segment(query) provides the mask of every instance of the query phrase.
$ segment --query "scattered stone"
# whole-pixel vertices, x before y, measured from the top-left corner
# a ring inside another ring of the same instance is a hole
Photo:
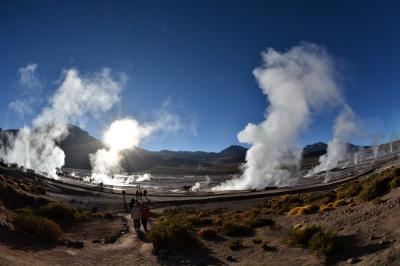
[[[346,263],[350,264],[354,264],[360,262],[361,260],[357,258],[351,258],[347,260]]]
[[[386,245],[391,243],[393,241],[389,240],[381,240],[377,243],[379,243],[379,245]]]
[[[234,256],[230,256],[232,255],[228,256],[225,258],[229,261],[233,262],[237,262],[239,260]]]
[[[101,240],[97,239],[96,239],[91,242],[93,243],[101,243]]]
[[[265,243],[261,246],[264,251],[272,252],[276,250],[276,248],[272,246],[267,245],[267,243]]]

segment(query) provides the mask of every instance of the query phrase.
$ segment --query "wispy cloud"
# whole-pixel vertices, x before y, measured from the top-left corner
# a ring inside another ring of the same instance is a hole
[[[38,72],[38,64],[34,63],[30,63],[25,66],[18,69],[18,91],[19,91],[17,99],[9,103],[8,107],[23,118],[27,115],[33,113],[34,106],[41,101],[40,95],[42,90],[44,86],[44,82],[40,78]]]
[[[38,65],[35,63],[30,63],[23,67],[19,68],[18,70],[19,82],[18,80],[19,86],[19,87],[23,92],[27,93],[31,93],[40,91],[44,86],[44,84],[41,80],[38,73],[37,68],[38,70]]]
[[[29,106],[31,105],[30,102],[23,100],[16,100],[14,101],[9,103],[9,108],[18,114],[23,117],[28,114],[31,114],[33,111],[31,107]]]

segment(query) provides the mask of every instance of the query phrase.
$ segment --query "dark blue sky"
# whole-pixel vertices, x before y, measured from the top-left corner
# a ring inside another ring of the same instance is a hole
[[[343,92],[352,108],[368,126],[368,133],[388,136],[392,130],[399,130],[400,68],[400,6],[393,1],[308,1],[292,1],[0,1],[0,127],[13,128],[28,124],[45,103],[48,96],[57,88],[55,84],[64,69],[75,67],[84,73],[97,71],[104,67],[127,74],[129,79],[122,93],[122,114],[134,116],[143,121],[166,101],[170,102],[171,109],[181,115],[184,123],[197,128],[197,135],[188,130],[160,138],[152,137],[140,146],[148,149],[201,150],[216,151],[237,142],[236,134],[249,122],[257,123],[262,120],[267,103],[252,74],[252,70],[261,64],[260,52],[270,47],[280,50],[286,50],[302,41],[312,42],[325,47],[340,63],[344,80]],[[18,69],[29,63],[36,63],[39,77],[43,85],[41,93],[42,101],[34,101],[32,114],[22,117],[11,110],[8,103],[24,97],[18,87]],[[331,125],[336,113],[334,109],[315,118],[309,130],[301,135],[301,144],[327,140],[331,137]],[[86,130],[96,137],[102,136],[103,124],[93,119],[87,123]],[[108,124],[119,115],[117,107],[101,119]]]

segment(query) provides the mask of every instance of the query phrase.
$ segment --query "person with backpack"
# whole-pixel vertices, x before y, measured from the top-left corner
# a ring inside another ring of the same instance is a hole
[[[135,202],[131,211],[131,218],[133,221],[135,230],[138,231],[140,231],[140,227],[141,211],[141,207],[138,202]]]
[[[150,208],[143,202],[141,205],[141,220],[144,230],[147,231],[147,224],[148,220],[150,217]]]

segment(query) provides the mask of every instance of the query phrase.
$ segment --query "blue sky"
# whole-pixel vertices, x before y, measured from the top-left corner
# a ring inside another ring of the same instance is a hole
[[[400,5],[392,1],[286,1],[0,1],[0,128],[16,128],[29,123],[40,110],[57,87],[56,81],[60,79],[63,70],[74,67],[83,73],[90,73],[108,67],[117,73],[123,72],[129,78],[122,92],[122,102],[99,120],[90,118],[85,129],[94,136],[101,137],[104,127],[119,116],[120,109],[123,116],[133,116],[143,121],[167,102],[171,110],[179,115],[186,128],[173,134],[148,139],[141,146],[148,149],[199,150],[218,151],[229,145],[238,143],[236,135],[249,122],[262,122],[267,103],[252,74],[252,70],[261,64],[260,53],[269,47],[285,51],[305,40],[325,47],[341,66],[343,78],[343,92],[348,102],[366,125],[365,130],[369,136],[357,142],[369,144],[374,135],[387,137],[392,131],[399,132],[400,112],[399,108],[400,90],[400,16]],[[329,110],[315,118],[308,131],[302,133],[300,140],[301,144],[328,140],[331,136],[331,127],[337,111]],[[19,68],[35,63],[39,82],[38,89],[28,95],[21,87]],[[31,113],[21,116],[10,107],[10,102],[31,99]]]

